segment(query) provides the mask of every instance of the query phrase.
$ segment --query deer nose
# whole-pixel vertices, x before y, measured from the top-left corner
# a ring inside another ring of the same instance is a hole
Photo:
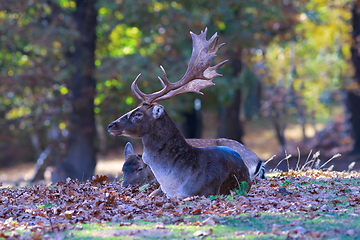
[[[114,121],[112,124],[111,122],[108,126],[108,130],[109,130],[115,125]]]

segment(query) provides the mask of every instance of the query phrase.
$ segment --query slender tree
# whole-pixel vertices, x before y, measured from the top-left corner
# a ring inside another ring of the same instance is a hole
[[[67,176],[81,180],[89,179],[93,176],[96,164],[96,149],[94,144],[96,131],[95,126],[94,107],[95,85],[94,73],[95,69],[94,60],[95,62],[96,32],[96,27],[98,11],[95,6],[97,0],[76,0],[76,9],[73,14],[79,36],[75,41],[75,50],[72,55],[73,66],[75,67],[71,80],[71,85],[72,97],[71,99],[72,107],[70,133],[67,151],[63,168]]]
[[[347,109],[350,114],[349,120],[352,126],[353,132],[354,141],[353,154],[360,154],[360,51],[360,1],[358,0],[353,1],[352,14],[352,25],[353,29],[352,34],[353,42],[351,48],[351,59],[354,66],[355,72],[355,77],[354,75],[355,80],[358,85],[357,88],[352,89],[347,91],[346,105]]]
[[[242,104],[242,91],[237,87],[234,91],[233,97],[230,103],[223,108],[223,112],[221,122],[222,122],[219,134],[221,138],[222,137],[229,138],[243,143],[242,139],[244,135],[244,130],[242,122],[239,117],[240,115]],[[242,70],[241,50],[240,52],[234,52],[231,57],[231,61],[232,75],[234,78],[238,78]]]

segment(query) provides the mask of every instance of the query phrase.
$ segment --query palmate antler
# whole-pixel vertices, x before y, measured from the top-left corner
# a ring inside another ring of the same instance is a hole
[[[201,94],[200,90],[210,86],[215,85],[212,81],[215,77],[223,75],[217,73],[216,70],[229,60],[226,60],[214,66],[210,66],[214,57],[215,57],[217,52],[225,43],[218,44],[218,37],[216,32],[209,40],[206,40],[207,28],[198,35],[190,32],[193,42],[193,50],[187,70],[184,76],[178,81],[174,83],[169,82],[164,69],[161,65],[160,67],[163,73],[163,79],[159,78],[163,86],[163,89],[157,92],[150,94],[145,94],[138,89],[137,82],[141,74],[138,75],[131,86],[132,93],[143,102],[150,104],[154,102],[168,99],[176,95],[187,92],[193,92]]]

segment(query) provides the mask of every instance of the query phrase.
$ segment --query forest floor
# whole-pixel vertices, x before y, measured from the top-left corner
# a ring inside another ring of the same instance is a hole
[[[50,185],[40,184],[23,187],[6,187],[0,189],[0,238],[25,239],[172,239],[316,239],[360,239],[360,174],[355,172],[333,172],[313,170],[282,173],[275,173],[267,179],[255,182],[247,194],[244,188],[235,189],[231,195],[225,196],[192,197],[188,198],[147,197],[158,186],[149,186],[122,188],[120,181],[110,181],[104,176],[98,176],[87,182],[73,181],[69,179],[65,182]]]

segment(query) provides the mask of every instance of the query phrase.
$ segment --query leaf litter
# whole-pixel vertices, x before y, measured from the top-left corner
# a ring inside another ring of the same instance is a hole
[[[36,239],[44,239],[49,238],[62,239],[66,237],[65,232],[71,230],[83,230],[83,224],[94,223],[104,226],[110,222],[118,224],[118,229],[101,232],[102,236],[129,236],[166,237],[172,235],[172,229],[168,228],[166,224],[182,224],[196,227],[201,226],[208,227],[193,232],[192,237],[196,238],[215,237],[212,228],[227,221],[226,219],[240,219],[245,222],[269,214],[277,214],[294,215],[306,219],[319,219],[323,216],[340,216],[348,214],[349,218],[357,218],[360,213],[360,174],[355,172],[341,172],[314,170],[306,171],[292,171],[281,173],[264,180],[258,180],[254,183],[246,196],[241,195],[235,192],[228,196],[191,197],[179,199],[175,197],[169,198],[165,196],[148,197],[159,185],[149,185],[144,188],[134,187],[123,188],[118,181],[112,182],[105,176],[95,176],[92,181],[82,182],[69,179],[64,182],[48,185],[42,184],[18,188],[14,187],[1,188],[0,193],[0,237],[5,238]],[[259,227],[252,231],[236,231],[232,233],[234,237],[250,235],[260,235],[285,236],[289,239],[314,238],[325,238],[342,235],[349,236],[360,236],[359,224],[354,228],[335,228],[330,230],[322,231],[315,228],[307,229],[298,222],[294,221],[287,224],[273,224],[266,232]],[[150,229],[133,229],[133,221],[144,220],[158,223]]]

